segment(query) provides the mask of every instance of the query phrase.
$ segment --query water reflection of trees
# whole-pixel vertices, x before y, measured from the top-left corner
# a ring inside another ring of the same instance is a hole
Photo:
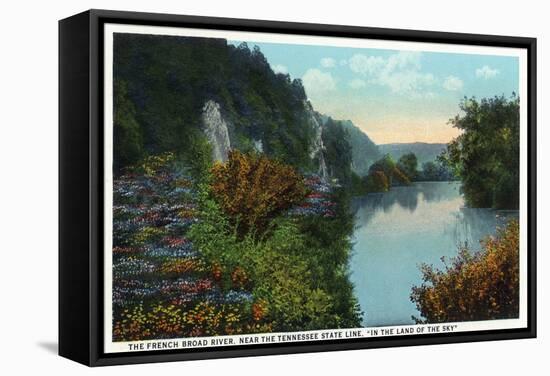
[[[504,227],[510,219],[518,217],[518,211],[501,211],[484,208],[472,208],[464,207],[458,212],[454,214],[456,218],[444,231],[453,237],[457,242],[457,247],[465,246],[474,251],[480,250],[479,240],[483,240],[490,235],[494,235],[498,227]]]
[[[377,193],[355,198],[351,207],[356,220],[357,228],[370,224],[375,216],[380,212],[387,213],[397,207],[409,211],[412,215],[422,202],[429,203],[435,203],[454,200],[460,195],[460,182],[423,182],[405,187],[396,187],[385,193]],[[443,230],[447,239],[455,239],[457,248],[466,246],[473,250],[480,249],[479,240],[484,239],[489,235],[495,234],[497,227],[504,227],[509,219],[518,217],[518,211],[501,211],[484,208],[473,208],[463,207],[450,215],[454,215],[454,220],[448,221],[444,226]]]
[[[355,215],[354,252],[358,255],[353,259],[354,281],[358,287],[358,297],[366,314],[368,325],[383,325],[398,319],[407,320],[413,307],[408,307],[401,303],[409,299],[411,286],[422,284],[421,273],[417,265],[425,262],[442,268],[440,257],[452,258],[457,255],[459,247],[466,245],[473,251],[480,250],[479,240],[495,233],[496,226],[503,226],[511,216],[517,217],[517,212],[508,212],[464,207],[464,202],[460,195],[460,182],[423,182],[406,187],[396,187],[386,193],[372,194],[354,199],[352,207]],[[385,275],[395,262],[400,269],[397,277]],[[387,296],[376,292],[391,285],[392,293]],[[379,315],[384,310],[391,308],[391,315],[386,316]],[[372,273],[371,270],[380,270],[382,273]]]
[[[439,202],[447,200],[453,199],[459,195],[460,184],[456,182],[426,182],[422,183],[417,183],[415,186],[423,196],[424,201],[428,202]]]
[[[412,213],[416,210],[420,201],[431,202],[438,202],[455,198],[458,194],[459,186],[456,182],[424,182],[405,187],[394,187],[389,192],[383,193],[374,193],[364,196],[355,198],[352,207],[356,216],[360,215],[363,219],[368,221],[377,211],[390,212],[396,204],[401,208],[407,210]]]

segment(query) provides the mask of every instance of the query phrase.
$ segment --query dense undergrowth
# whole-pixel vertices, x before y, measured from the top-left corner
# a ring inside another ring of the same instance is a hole
[[[262,161],[268,185],[257,183],[262,180],[258,169],[244,173],[243,166],[258,163],[258,157],[235,153],[227,164],[214,166],[207,178],[197,179],[187,175],[172,154],[150,157],[142,164],[117,178],[114,183],[113,262],[113,331],[115,341],[120,341],[197,336],[347,327],[360,326],[360,311],[347,275],[347,264],[351,247],[349,238],[354,225],[346,207],[347,197],[314,175],[302,176],[284,164],[267,160]],[[264,208],[258,221],[250,221],[243,227],[240,220],[243,216],[232,208],[249,208],[244,202],[250,199],[246,194],[237,196],[224,190],[234,189],[234,185],[219,186],[220,171],[246,185],[254,185],[255,208]],[[277,200],[278,194],[290,197],[287,190],[279,190],[274,181],[288,181],[277,177],[295,173],[295,187],[299,193],[293,201]],[[223,201],[230,197],[232,206]],[[218,185],[211,180],[215,175]]]

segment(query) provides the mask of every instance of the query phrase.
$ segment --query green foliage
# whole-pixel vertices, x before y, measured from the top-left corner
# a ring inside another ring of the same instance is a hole
[[[132,102],[128,99],[127,86],[126,82],[119,80],[115,80],[113,85],[114,97],[114,117],[113,121],[114,127],[113,131],[114,153],[114,168],[117,173],[123,168],[134,164],[142,158],[144,153],[144,144],[142,132],[140,126],[136,120],[136,110]]]
[[[395,185],[410,185],[411,183],[409,176],[402,171],[398,166],[395,166],[394,170],[393,170],[391,175],[392,179],[392,184]]]
[[[351,167],[353,172],[361,176],[367,175],[368,173],[369,166],[381,157],[381,156],[378,146],[360,129],[349,120],[347,121],[341,121],[343,128],[348,132],[349,136],[348,140],[352,151],[352,163]]]
[[[247,318],[251,315],[251,308],[240,305],[217,305],[210,302],[200,302],[188,310],[184,310],[180,307],[170,304],[156,304],[149,306],[142,302],[121,312],[119,320],[116,320],[113,326],[113,336],[115,341],[137,341],[153,339],[224,335],[272,331],[270,325],[260,325]]]
[[[410,153],[414,153],[417,159],[418,167],[419,167],[424,163],[436,160],[439,155],[445,150],[447,144],[437,143],[414,142],[410,143],[394,143],[377,145],[382,154],[390,154],[394,160],[398,161],[403,155]]]
[[[392,155],[386,154],[380,159],[371,165],[369,169],[369,174],[374,172],[376,171],[380,171],[384,173],[390,180],[391,183],[391,177],[393,176],[393,172],[395,168],[396,167],[395,162],[391,156]]]
[[[433,180],[438,181],[439,179],[439,169],[435,162],[425,162],[422,166],[422,177],[426,180],[428,181]]]
[[[468,205],[475,207],[487,207],[513,209],[519,208],[519,98],[514,95],[509,99],[503,96],[479,100],[465,98],[461,104],[461,109],[463,113],[450,120],[451,124],[462,131],[461,135],[448,144],[447,149],[441,159],[445,161],[462,181],[462,189]]]
[[[331,177],[338,179],[339,182],[344,185],[349,185],[351,181],[352,149],[350,143],[350,137],[348,131],[342,126],[341,122],[332,120],[333,119],[329,118],[324,125],[322,137],[325,148],[324,154],[328,170]]]
[[[396,165],[391,155],[387,154],[370,166],[368,174],[362,178],[353,173],[351,175],[350,193],[354,195],[360,195],[377,192],[388,192],[392,186],[399,185],[410,185],[412,177],[417,177],[418,173],[416,169],[416,157],[411,153],[403,156]]]
[[[369,170],[369,174],[366,178],[366,183],[374,192],[387,191],[391,186],[398,185],[406,185],[410,184],[410,178],[404,173],[401,170],[390,155],[386,154],[384,157],[372,164]]]
[[[359,176],[359,175],[352,171],[351,176],[350,190],[350,194],[354,196],[359,196],[364,195],[370,192],[367,186],[366,179],[363,178]]]
[[[446,165],[444,161],[438,161],[434,162],[430,161],[422,164],[422,169],[417,176],[417,180],[422,181],[448,181],[457,180],[453,173]]]
[[[185,161],[191,175],[197,182],[208,182],[210,178],[210,171],[213,165],[212,156],[212,148],[205,136],[201,132],[191,130],[189,140],[189,153]]]
[[[418,161],[416,155],[411,152],[406,154],[405,154],[399,158],[397,165],[398,168],[407,176],[409,180],[416,180],[418,173],[417,169],[418,167]]]
[[[202,109],[207,100],[213,100],[220,104],[222,114],[229,125],[230,142],[235,148],[250,149],[251,140],[262,141],[265,153],[269,156],[305,170],[312,169],[309,151],[314,132],[305,103],[307,99],[300,80],[291,80],[288,75],[275,74],[258,48],[251,49],[245,44],[235,47],[222,39],[126,34],[116,34],[114,40],[114,78],[116,83],[115,92],[121,99],[115,102],[115,112],[122,121],[119,127],[122,148],[115,147],[115,165],[123,168],[139,160],[144,155],[173,152],[182,160],[193,161],[197,149],[204,150],[202,139],[196,135],[202,132]]]
[[[299,253],[306,251],[305,240],[296,225],[287,220],[280,223],[271,236],[263,243],[261,247],[251,254],[253,278],[256,283],[254,293],[258,298],[267,302],[267,315],[273,320],[275,328],[282,331],[289,331],[315,329],[326,327],[331,319],[332,299],[328,293],[315,285],[315,281],[311,272],[308,258]]]
[[[302,255],[307,255],[313,280],[318,286],[329,293],[333,298],[333,311],[338,314],[333,318],[335,327],[357,327],[361,325],[361,315],[359,306],[353,291],[353,286],[349,281],[348,266],[352,244],[350,239],[354,228],[354,219],[349,208],[349,192],[345,187],[336,191],[333,198],[337,204],[335,218],[324,218],[313,216],[303,218],[298,224],[306,242],[306,251],[302,251]]]
[[[239,236],[236,226],[230,222],[217,202],[212,198],[209,187],[202,186],[200,197],[200,221],[192,226],[189,236],[207,261],[219,268],[218,275],[225,286],[232,286],[231,272],[237,268],[247,275],[249,285],[258,304],[253,310],[267,322],[271,323],[273,331],[288,331],[343,327],[357,327],[360,323],[358,306],[346,273],[347,262],[350,250],[349,235],[352,228],[351,218],[325,218],[295,219],[287,217],[278,217],[271,223],[271,231],[255,237],[255,232],[250,232],[243,237]]]
[[[366,188],[367,192],[387,192],[390,188],[390,184],[388,178],[384,172],[385,171],[381,171],[376,170],[368,174],[364,179],[364,185]]]
[[[173,153],[165,153],[157,155],[151,155],[144,158],[137,164],[131,167],[131,170],[136,173],[141,174],[147,177],[153,177],[164,171],[171,165],[174,163],[175,157]]]
[[[449,263],[445,263],[445,270],[436,270],[431,266],[423,264],[421,268],[423,275],[424,283],[420,286],[413,287],[411,297],[424,319],[413,318],[419,323],[432,323],[517,318],[519,314],[519,226],[517,221],[513,220],[504,229],[500,229],[496,238],[489,237],[482,242],[483,248],[480,252],[473,254],[465,247],[461,249],[458,256]]]

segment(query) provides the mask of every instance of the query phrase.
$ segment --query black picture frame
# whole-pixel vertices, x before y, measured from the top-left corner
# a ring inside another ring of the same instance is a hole
[[[90,366],[265,355],[390,347],[527,338],[536,337],[536,66],[536,42],[534,38],[345,26],[161,14],[97,10],[90,10],[59,21],[59,355]],[[107,354],[103,352],[103,272],[102,268],[103,210],[103,133],[103,27],[104,23],[169,26],[259,32],[437,43],[519,48],[527,50],[528,60],[528,167],[528,326],[524,329],[509,329],[443,334],[417,335],[332,341],[275,344],[164,351]]]

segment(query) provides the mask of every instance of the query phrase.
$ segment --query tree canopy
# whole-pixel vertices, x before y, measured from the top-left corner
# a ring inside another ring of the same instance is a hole
[[[401,171],[407,175],[410,180],[416,179],[418,172],[417,170],[418,166],[418,161],[416,155],[411,152],[400,157],[398,161],[397,166]]]
[[[510,98],[500,96],[479,100],[472,98],[464,98],[460,106],[462,113],[449,121],[453,126],[461,130],[462,134],[449,143],[441,159],[451,166],[455,173],[462,181],[462,188],[467,204],[474,207],[490,207],[502,209],[517,209],[519,204],[519,99],[515,94]]]
[[[255,141],[261,142],[264,151],[268,156],[303,169],[311,169],[310,148],[315,132],[309,118],[306,93],[300,80],[292,80],[289,75],[275,74],[258,47],[250,48],[244,43],[236,47],[223,39],[126,34],[116,34],[114,40],[114,67],[115,127],[114,147],[115,172],[138,162],[145,156],[169,152],[189,162],[193,160],[193,143],[201,141],[197,134],[201,132],[202,122],[201,115],[205,103],[209,100],[219,103],[223,117],[227,120],[232,148],[248,151]]]

